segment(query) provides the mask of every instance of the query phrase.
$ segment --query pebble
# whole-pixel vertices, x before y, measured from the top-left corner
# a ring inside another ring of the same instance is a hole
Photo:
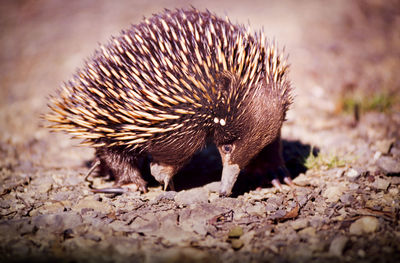
[[[307,236],[312,237],[316,236],[316,229],[312,227],[309,227],[305,228],[299,231],[298,234],[301,236]]]
[[[345,190],[344,186],[337,185],[339,186],[330,186],[326,188],[322,195],[323,197],[327,198],[326,202],[338,202],[343,193],[344,189]]]
[[[355,169],[354,168],[350,168],[346,173],[347,179],[348,177],[351,181],[355,181],[358,178],[360,177],[361,173]]]
[[[387,190],[390,184],[390,181],[388,180],[386,180],[382,178],[376,178],[372,185],[375,188],[381,190]]]
[[[336,236],[332,241],[329,248],[329,252],[330,254],[338,257],[342,256],[344,248],[349,240],[349,238],[344,236]]]
[[[208,191],[203,188],[195,188],[188,190],[184,190],[177,193],[174,199],[177,205],[182,206],[187,206],[192,204],[201,203],[207,203],[208,201]]]
[[[389,190],[389,194],[393,196],[398,196],[399,194],[399,189],[397,188],[390,188]]]
[[[238,250],[244,246],[244,242],[240,239],[235,239],[231,240],[231,245],[234,250]]]
[[[107,203],[94,200],[93,201],[93,196],[87,197],[89,198],[79,200],[77,204],[74,206],[72,208],[73,211],[81,212],[82,209],[92,209],[99,212],[105,213],[105,214],[109,213],[113,210],[111,206]]]
[[[308,219],[304,218],[302,218],[291,222],[291,227],[295,230],[299,230],[307,227],[308,225]]]
[[[256,204],[252,205],[248,205],[245,209],[248,214],[252,215],[261,216],[261,217],[265,215],[266,211],[266,207],[262,204],[258,202]]]
[[[370,233],[372,233],[378,230],[379,226],[379,221],[377,218],[369,216],[365,216],[357,220],[353,223],[350,226],[349,231],[351,234],[358,235]]]
[[[38,216],[34,218],[33,219],[33,225],[38,228],[45,229],[46,231],[55,232],[59,232],[62,230],[69,228],[73,229],[74,228],[82,224],[83,222],[82,216],[78,214],[73,212],[63,212],[63,213],[43,215]]]
[[[392,146],[395,141],[395,139],[384,139],[386,140],[381,140],[376,142],[375,145],[378,151],[382,152],[384,154],[388,154]]]
[[[300,173],[297,177],[293,179],[293,182],[297,185],[302,186],[306,186],[310,184],[310,180],[304,173]]]
[[[35,189],[34,191],[37,193],[46,193],[50,191],[52,189],[54,181],[51,177],[43,176],[45,177],[39,177],[31,184],[33,185]]]
[[[359,249],[357,252],[358,256],[362,258],[364,258],[366,256],[366,252],[362,249]]]
[[[173,191],[168,191],[164,192],[160,194],[155,198],[155,202],[158,202],[162,200],[174,200],[174,199],[177,194],[177,192]]]
[[[229,231],[228,236],[230,238],[238,238],[243,235],[243,231],[242,227],[238,226],[235,226]]]
[[[219,193],[220,186],[220,182],[219,181],[217,182],[213,182],[205,185],[204,188],[205,189],[211,192]]]
[[[378,167],[382,169],[385,173],[400,173],[400,161],[398,161],[393,158],[386,156],[381,156],[377,161],[376,163]]]
[[[30,216],[35,216],[41,214],[46,214],[50,213],[50,214],[63,212],[64,210],[64,205],[60,202],[56,202],[52,203],[46,203],[42,206],[36,209],[31,210],[29,213]]]
[[[350,193],[345,193],[340,197],[340,201],[344,204],[351,204],[354,200],[354,196]]]

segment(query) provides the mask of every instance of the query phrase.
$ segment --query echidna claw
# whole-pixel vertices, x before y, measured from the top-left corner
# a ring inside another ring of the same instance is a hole
[[[295,185],[291,178],[292,177],[285,176],[287,177],[283,177],[285,178],[283,179],[285,183],[291,187],[294,187]]]
[[[282,185],[279,180],[279,179],[276,178],[272,180],[271,183],[274,187],[280,191],[284,190],[283,189]]]
[[[171,178],[165,177],[164,180],[164,185],[163,190],[166,191],[169,185],[169,189],[172,191],[176,191],[175,190],[174,184]]]
[[[284,190],[283,189],[282,185],[279,181],[283,179],[284,182],[292,188],[295,186],[291,178],[290,173],[285,166],[279,166],[275,173],[273,173],[274,177],[274,178],[271,182],[272,185],[280,191]]]

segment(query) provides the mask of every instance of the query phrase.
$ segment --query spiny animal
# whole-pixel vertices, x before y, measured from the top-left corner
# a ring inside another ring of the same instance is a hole
[[[76,74],[73,79],[63,85],[55,96],[51,96],[49,106],[52,110],[44,117],[53,123],[50,127],[54,130],[65,131],[83,140],[82,144],[95,147],[102,173],[108,173],[115,177],[117,184],[135,183],[142,191],[146,191],[146,182],[142,179],[138,165],[141,156],[151,156],[150,172],[166,189],[172,178],[183,165],[189,161],[193,154],[204,146],[207,139],[212,138],[220,153],[223,164],[220,195],[229,195],[240,171],[262,150],[266,149],[270,152],[265,162],[269,164],[272,172],[284,168],[280,147],[280,130],[291,101],[291,88],[286,76],[289,69],[284,56],[272,43],[267,41],[261,30],[253,34],[249,27],[232,23],[227,19],[220,18],[208,11],[203,12],[193,9],[166,10],[132,26],[117,37],[113,37],[107,45],[102,45]]]

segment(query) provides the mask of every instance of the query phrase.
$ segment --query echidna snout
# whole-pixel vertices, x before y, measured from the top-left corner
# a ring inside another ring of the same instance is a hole
[[[143,156],[151,156],[151,172],[156,179],[167,188],[176,172],[187,163],[196,151],[204,147],[207,138],[212,137],[220,152],[223,164],[221,195],[229,195],[240,171],[249,164],[259,152],[268,152],[263,162],[267,164],[266,169],[274,173],[284,166],[281,155],[280,130],[291,101],[290,84],[286,77],[288,67],[282,54],[274,45],[266,40],[262,32],[253,33],[245,26],[231,23],[228,19],[222,19],[207,11],[177,9],[165,10],[122,32],[120,36],[112,38],[108,45],[102,45],[69,82],[65,84],[51,100],[49,106],[51,111],[44,117],[53,123],[50,128],[70,133],[75,137],[83,139],[83,144],[95,147],[101,173],[113,176],[118,184],[135,183],[142,191],[146,191],[146,182],[142,179],[139,167]]]

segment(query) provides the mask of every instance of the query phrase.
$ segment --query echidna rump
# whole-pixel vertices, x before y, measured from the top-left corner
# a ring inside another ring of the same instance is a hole
[[[201,12],[195,9],[179,10],[167,10],[131,27],[100,48],[71,81],[67,82],[50,101],[51,112],[45,118],[53,123],[50,128],[67,132],[78,138],[84,139],[83,143],[95,147],[97,157],[103,170],[113,175],[119,184],[134,183],[145,192],[146,182],[142,179],[138,166],[138,159],[145,155],[151,157],[150,171],[154,177],[166,187],[175,173],[191,158],[194,153],[205,145],[207,138],[212,138],[220,153],[223,164],[220,194],[229,195],[239,173],[258,152],[267,147],[271,156],[266,160],[275,171],[284,168],[280,146],[280,130],[291,101],[290,84],[286,77],[288,67],[283,56],[272,43],[267,42],[262,32],[251,33],[247,27],[231,23],[228,19],[224,20],[207,11]]]

